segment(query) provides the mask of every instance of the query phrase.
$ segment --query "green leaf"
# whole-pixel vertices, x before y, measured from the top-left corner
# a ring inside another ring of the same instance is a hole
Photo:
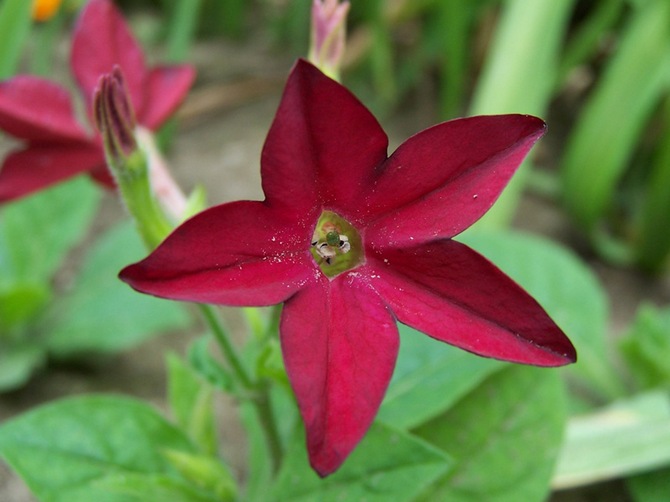
[[[230,499],[221,499],[212,494],[204,493],[192,486],[184,482],[165,475],[153,474],[124,473],[108,476],[96,483],[96,488],[109,494],[112,501],[127,502],[167,501],[172,502],[222,502]]]
[[[524,113],[541,116],[546,113],[558,74],[560,48],[569,22],[574,0],[509,0],[502,3],[503,9],[473,97],[469,115],[509,113]],[[513,215],[523,188],[527,169],[524,163],[493,208],[476,224],[477,228],[498,228],[509,223]]]
[[[42,192],[4,206],[0,212],[0,267],[3,271],[0,282],[7,283],[21,282],[39,284],[48,283],[70,249],[82,239],[95,215],[100,196],[99,192],[87,179],[80,177],[69,182],[60,184]]]
[[[454,468],[426,491],[419,500],[447,500],[451,502],[464,502],[490,500],[498,502],[539,502],[546,499],[549,482],[560,444],[566,415],[563,387],[556,371],[551,369],[514,366],[497,373],[444,414],[414,431],[419,436],[450,453],[456,461]]]
[[[413,428],[442,413],[493,373],[504,368],[505,364],[491,359],[479,357],[457,348],[435,340],[422,333],[400,324],[401,348],[393,377],[378,416],[381,421],[400,428]]]
[[[631,477],[626,480],[626,484],[635,502],[666,502],[670,493],[670,468],[666,468],[651,472]]]
[[[668,257],[670,253],[670,232],[658,231],[666,226],[670,212],[670,93],[668,93],[663,114],[665,123],[664,131],[657,141],[656,150],[650,166],[650,174],[645,189],[644,197],[642,198],[635,242],[635,252],[638,263],[647,271],[659,273],[668,262]]]
[[[593,231],[614,197],[617,183],[621,177],[632,154],[641,131],[667,87],[670,74],[670,2],[655,1],[633,11],[616,51],[588,101],[569,139],[561,167],[565,205],[578,223],[587,230]]]
[[[670,464],[670,399],[666,391],[657,391],[639,395],[620,401],[596,413],[571,419],[569,424],[552,485],[556,488],[569,488],[642,472]]]
[[[116,277],[122,267],[143,257],[145,252],[139,239],[130,224],[126,223],[112,230],[99,240],[86,258],[81,271],[70,295],[54,307],[48,344],[51,352],[58,357],[66,357],[87,351],[108,352],[123,350],[156,335],[163,330],[184,328],[188,323],[188,318],[181,304],[138,294]]]
[[[157,475],[169,475],[174,472],[161,452],[166,449],[194,452],[192,445],[183,433],[170,424],[153,408],[139,401],[119,396],[85,396],[65,399],[36,409],[0,425],[0,454],[22,478],[40,500],[52,502],[124,502],[128,500],[125,495],[112,493],[105,486],[105,480],[117,480],[120,476]],[[142,500],[155,500],[151,492],[147,492]]]
[[[21,330],[25,325],[30,324],[49,300],[51,296],[51,292],[46,284],[15,283],[11,285],[0,286],[0,344],[3,339],[9,338],[15,333]]]
[[[205,455],[195,455],[181,451],[167,450],[163,452],[170,462],[180,473],[185,478],[206,493],[211,494],[214,499],[219,502],[236,500],[237,488],[236,483],[228,467],[221,462],[216,457]]]
[[[27,343],[7,344],[0,342],[0,392],[3,392],[19,388],[27,382],[35,370],[43,365],[46,358],[46,354],[44,348],[38,345]]]
[[[186,431],[194,443],[198,445],[203,452],[213,456],[217,453],[217,442],[216,427],[213,409],[213,400],[214,394],[212,386],[202,378],[190,367],[173,354],[167,354],[168,372],[168,395],[171,409],[178,424]]]
[[[246,491],[244,500],[264,502],[268,488],[271,484],[273,479],[271,455],[266,439],[266,435],[257,412],[257,411],[250,401],[240,402],[240,419],[244,427],[248,443],[248,465],[251,466],[246,483]]]
[[[607,359],[606,331],[608,319],[608,306],[605,294],[592,271],[571,252],[546,239],[517,232],[480,232],[471,233],[460,239],[483,254],[523,287],[541,304],[552,318],[565,332],[577,349],[578,363],[564,369],[568,374],[585,382],[602,395],[610,398],[624,395],[624,390],[619,377]]]
[[[21,55],[23,46],[30,32],[31,20],[32,2],[24,0],[4,0],[0,5],[0,32],[2,35],[0,38],[0,79],[4,79],[10,77],[14,74]]]
[[[625,358],[634,377],[640,387],[647,388],[662,386],[670,386],[670,339],[670,308],[660,310],[648,303],[639,308],[634,322],[626,336],[620,340],[621,353]]]
[[[337,472],[323,480],[309,468],[304,438],[294,441],[283,463],[272,492],[273,500],[298,502],[317,501],[322,502],[348,500],[384,501],[392,500],[398,502],[411,500],[437,478],[444,475],[451,467],[450,459],[443,453],[408,433],[380,423],[375,422],[361,443]]]

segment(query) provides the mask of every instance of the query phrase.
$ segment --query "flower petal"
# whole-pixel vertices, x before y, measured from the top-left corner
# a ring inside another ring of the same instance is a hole
[[[452,240],[444,240],[410,248],[386,249],[380,254],[369,256],[367,264],[379,277],[374,286],[389,304],[399,321],[440,340],[483,356],[515,362],[543,366],[558,366],[576,361],[575,349],[567,338],[534,299],[486,259],[465,245]]]
[[[384,301],[363,281],[354,274],[348,274],[329,282],[323,275],[320,281],[306,287],[286,302],[282,315],[280,330],[284,361],[306,427],[308,452],[312,466],[321,476],[328,475],[338,468],[366,433],[376,414],[392,375],[398,351],[399,339],[396,324]]]
[[[101,75],[110,73],[115,65],[119,65],[123,72],[134,107],[139,110],[143,107],[144,87],[147,72],[143,53],[129,29],[121,14],[111,0],[90,0],[83,9],[75,28],[71,56],[71,67],[90,111],[94,93]]]
[[[25,75],[20,75],[0,83],[0,129],[17,138],[33,141],[87,141],[87,134],[76,120],[69,93],[63,88],[47,80],[37,77]]]
[[[305,61],[299,59],[289,76],[280,105],[264,146],[261,159],[263,187],[269,205],[295,212],[305,212],[316,206],[326,206],[350,221],[354,220],[363,193],[367,190],[375,168],[386,159],[387,137],[374,117],[348,90]]]
[[[104,166],[104,158],[102,150],[98,145],[91,143],[74,143],[66,145],[32,145],[28,148],[20,151],[14,152],[7,156],[0,171],[0,202],[4,202],[18,198],[99,166]]]
[[[147,87],[145,91],[144,107],[137,111],[137,119],[140,124],[152,130],[158,129],[183,101],[187,94],[195,78],[195,71],[192,66],[184,65],[178,66],[155,67],[149,74]]]
[[[367,228],[367,238],[379,247],[412,244],[438,238],[450,238],[470,226],[491,207],[534,143],[544,134],[546,127],[543,121],[535,117],[523,115],[501,115],[497,116],[480,116],[449,121],[427,129],[410,138],[398,148],[384,165],[373,190],[367,198],[365,207],[371,208],[371,217],[379,216]]]
[[[283,302],[318,273],[318,268],[309,251],[311,227],[300,233],[295,230],[296,224],[279,219],[276,214],[261,202],[242,201],[217,206],[200,213],[180,226],[153,252],[146,259],[122,270],[120,277],[138,291],[162,297],[180,300],[229,305],[269,305]]]

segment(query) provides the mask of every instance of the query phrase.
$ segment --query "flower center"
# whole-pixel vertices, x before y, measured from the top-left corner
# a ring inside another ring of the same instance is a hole
[[[356,268],[364,262],[364,256],[361,237],[357,230],[346,220],[332,211],[324,211],[317,222],[311,242],[311,252],[320,269],[327,277],[332,278],[346,271]]]

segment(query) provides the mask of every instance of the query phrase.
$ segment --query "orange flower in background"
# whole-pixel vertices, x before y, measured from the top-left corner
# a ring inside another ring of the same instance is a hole
[[[35,21],[43,22],[48,20],[54,16],[58,10],[63,0],[35,0],[33,6],[32,16]]]

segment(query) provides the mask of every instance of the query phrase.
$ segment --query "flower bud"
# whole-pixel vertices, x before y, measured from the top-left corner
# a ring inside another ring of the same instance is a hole
[[[346,0],[340,4],[340,0],[313,0],[311,19],[311,39],[308,59],[324,73],[337,80],[339,76],[340,64],[345,48],[346,26],[346,20],[350,5]]]
[[[103,75],[100,79],[94,99],[94,116],[96,124],[102,135],[104,147],[110,166],[113,170],[122,165],[138,149],[135,133],[136,124],[134,111],[130,101],[128,92],[123,75],[119,67],[115,66],[111,73]]]

